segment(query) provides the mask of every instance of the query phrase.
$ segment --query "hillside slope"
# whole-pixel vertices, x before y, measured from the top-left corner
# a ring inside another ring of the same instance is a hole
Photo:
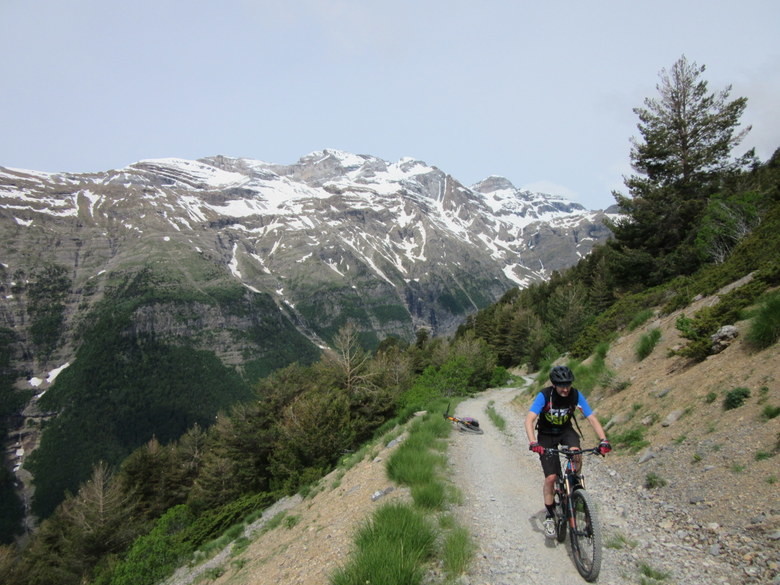
[[[674,324],[679,312],[652,321],[615,341],[606,358],[615,380],[629,383],[622,392],[594,392],[590,398],[600,417],[610,420],[608,434],[614,438],[630,429],[643,428],[650,445],[637,451],[620,447],[605,460],[588,462],[588,481],[601,506],[606,539],[617,547],[605,549],[601,584],[639,582],[639,566],[643,563],[667,573],[676,585],[693,585],[705,577],[724,584],[777,582],[780,565],[780,502],[777,466],[780,416],[768,421],[760,415],[766,405],[780,406],[780,345],[760,352],[750,352],[743,340],[746,323],[736,323],[741,335],[725,350],[696,365],[666,354],[669,349],[682,343]],[[461,405],[459,414],[476,416],[486,422],[487,434],[500,434],[479,409],[491,398],[509,423],[506,433],[491,451],[478,442],[482,437],[453,435],[449,453],[453,482],[466,496],[456,512],[466,522],[472,522],[480,554],[462,583],[544,582],[546,563],[571,563],[563,550],[536,552],[544,538],[532,526],[541,509],[539,464],[528,454],[521,421],[533,394],[524,388],[495,390]],[[321,482],[318,494],[287,509],[288,520],[272,530],[250,533],[251,543],[237,555],[220,559],[205,574],[221,585],[254,585],[279,582],[309,585],[326,583],[329,572],[346,561],[351,547],[350,534],[384,500],[409,496],[400,488],[375,501],[371,496],[393,486],[386,477],[383,463],[391,448],[377,447],[363,462],[348,471],[337,470]],[[634,357],[638,339],[652,327],[661,330],[661,339],[652,354],[640,362]],[[724,411],[724,394],[738,386],[749,388],[751,394],[742,407]],[[690,315],[700,307],[718,301],[715,295],[698,300],[682,312]],[[511,461],[508,474],[475,472],[478,461],[487,469],[497,469]],[[185,585],[194,581],[191,570],[166,585]],[[649,473],[667,482],[662,487],[646,488]],[[526,513],[520,522],[501,523],[501,517]],[[584,425],[585,443],[596,442],[591,430]],[[499,510],[501,501],[510,501],[508,512]]]

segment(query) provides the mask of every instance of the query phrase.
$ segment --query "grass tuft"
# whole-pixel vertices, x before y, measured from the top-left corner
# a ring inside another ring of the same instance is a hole
[[[443,559],[444,569],[448,576],[454,578],[465,572],[476,549],[472,539],[468,530],[461,526],[455,526],[447,535],[444,542],[443,553]]]
[[[503,432],[506,428],[506,420],[497,412],[493,406],[494,402],[491,400],[486,409],[488,416],[497,429]]]
[[[661,337],[661,333],[660,329],[654,328],[647,333],[642,335],[639,340],[636,347],[635,352],[637,359],[641,361],[650,355],[657,344]]]

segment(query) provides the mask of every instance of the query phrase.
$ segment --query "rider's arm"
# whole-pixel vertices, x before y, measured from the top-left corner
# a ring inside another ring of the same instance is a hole
[[[597,417],[596,417],[587,401],[586,397],[580,392],[578,402],[578,406],[582,411],[584,416],[589,422],[600,441],[606,440],[606,435]]]
[[[538,415],[532,411],[529,411],[526,417],[525,422],[525,428],[528,438],[530,444],[536,441],[535,434],[534,435],[535,426]]]
[[[536,442],[535,433],[536,420],[544,407],[544,395],[540,392],[535,398],[534,402],[531,405],[525,420],[525,429],[530,443]]]
[[[600,441],[606,440],[606,435],[598,419],[595,414],[592,414],[586,418],[590,423],[594,431],[597,435]]]

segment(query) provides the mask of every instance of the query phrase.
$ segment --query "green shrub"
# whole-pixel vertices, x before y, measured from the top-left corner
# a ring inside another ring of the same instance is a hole
[[[727,392],[723,405],[724,410],[731,410],[740,407],[750,395],[750,389],[743,387],[738,387]]]
[[[682,314],[676,321],[676,326],[683,337],[689,340],[685,346],[675,352],[675,354],[691,358],[697,361],[701,361],[711,354],[712,343],[710,338],[721,326],[737,321],[740,317],[742,310],[756,301],[776,277],[773,269],[768,268],[761,271],[749,282],[721,296],[720,301],[715,305],[702,308],[691,319]]]
[[[753,346],[758,349],[764,349],[774,344],[780,337],[780,293],[776,292],[767,298],[755,314],[751,321],[749,329],[746,336],[747,341]]]
[[[178,539],[189,544],[193,549],[197,549],[207,542],[218,538],[233,527],[239,524],[251,515],[265,509],[274,502],[274,497],[267,493],[259,493],[241,497],[218,508],[204,512],[195,520],[181,531]]]
[[[776,406],[766,405],[762,412],[762,418],[766,420],[770,420],[776,418],[780,413],[780,406]]]
[[[641,361],[650,355],[661,337],[661,332],[659,328],[654,328],[647,333],[641,336],[639,341],[637,344],[635,353],[638,360]]]
[[[489,387],[501,387],[507,383],[510,379],[510,375],[508,371],[505,367],[501,366],[496,366],[493,371],[489,383]]]
[[[119,563],[110,581],[111,585],[152,585],[167,577],[178,567],[185,556],[191,553],[193,548],[179,538],[180,532],[193,522],[193,514],[187,506],[182,505],[172,508],[158,520],[150,533],[137,539],[129,551],[125,559]]]

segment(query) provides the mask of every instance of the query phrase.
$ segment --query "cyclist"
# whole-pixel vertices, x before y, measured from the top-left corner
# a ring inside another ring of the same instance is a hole
[[[547,512],[544,524],[545,533],[549,537],[555,537],[554,506],[554,491],[556,478],[560,468],[560,461],[556,454],[546,454],[545,449],[565,445],[572,449],[580,449],[580,437],[573,427],[572,422],[575,410],[579,408],[599,438],[599,452],[603,455],[611,451],[611,447],[599,422],[583,394],[572,387],[574,376],[570,368],[563,366],[554,366],[550,373],[550,380],[552,384],[539,392],[531,406],[525,421],[525,429],[530,443],[528,449],[539,454],[543,471],[545,476],[543,487],[544,502]],[[576,456],[575,461],[575,471],[579,473],[582,465],[581,456]],[[534,430],[538,430],[538,438],[535,438]]]

